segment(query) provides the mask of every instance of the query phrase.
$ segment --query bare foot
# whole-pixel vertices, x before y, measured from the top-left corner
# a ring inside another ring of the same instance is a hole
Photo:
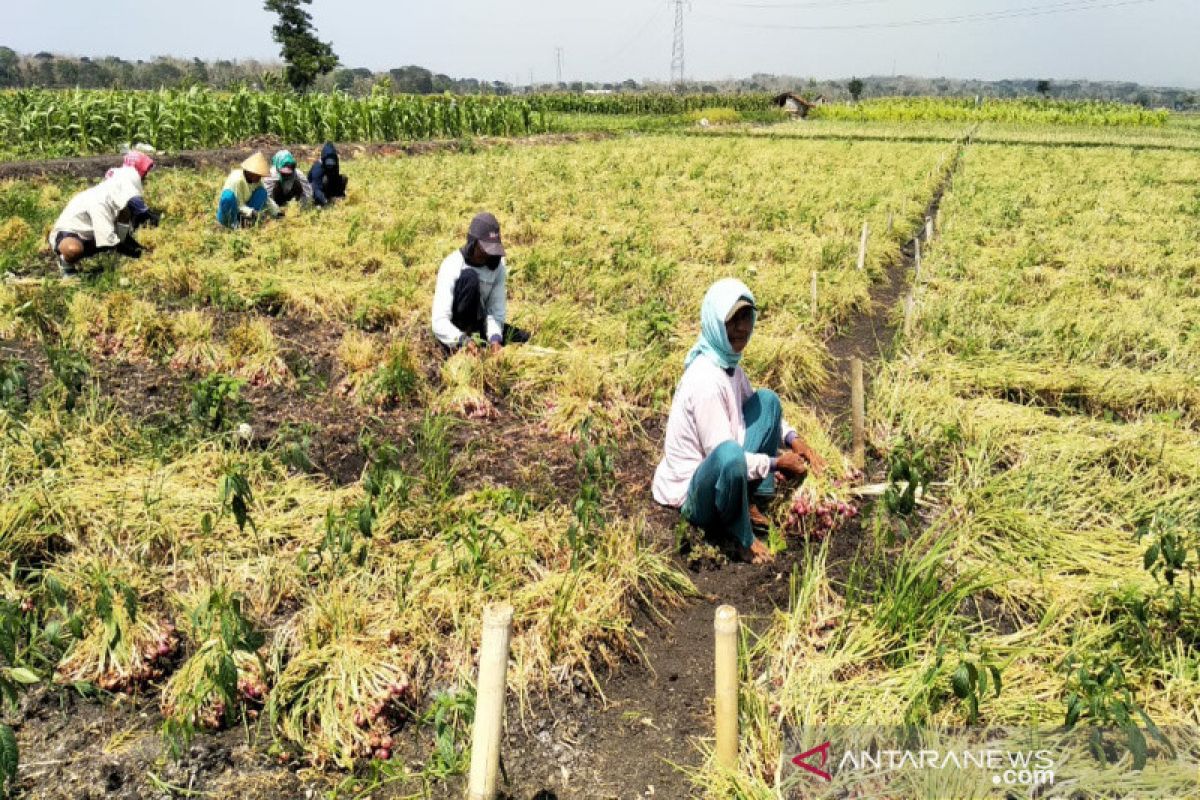
[[[768,563],[774,560],[774,554],[772,554],[767,546],[761,539],[755,538],[749,549],[751,563],[756,564],[761,564]]]

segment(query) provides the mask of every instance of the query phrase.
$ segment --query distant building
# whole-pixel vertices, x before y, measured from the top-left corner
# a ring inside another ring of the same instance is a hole
[[[613,90],[609,89],[588,89],[584,91],[584,95],[606,95],[613,94]]]

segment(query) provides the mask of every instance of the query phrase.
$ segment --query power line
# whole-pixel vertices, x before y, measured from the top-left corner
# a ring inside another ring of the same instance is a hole
[[[824,25],[801,25],[770,23],[750,23],[707,15],[701,16],[732,27],[808,31],[824,31],[886,29],[931,25],[958,24],[985,21],[1028,18],[1056,14],[1154,3],[1159,0],[1071,0],[1067,2],[1043,6],[1035,6],[952,16],[916,19],[903,21]]]
[[[814,2],[786,2],[782,3],[746,2],[730,3],[731,6],[742,8],[767,9],[803,9],[830,8],[878,4],[888,2],[888,0],[818,0]]]
[[[658,19],[664,9],[669,6],[656,3],[655,9],[647,20],[638,28],[634,34],[621,45],[621,47],[604,58],[598,63],[601,65],[607,65],[621,56],[638,40],[645,34]]]

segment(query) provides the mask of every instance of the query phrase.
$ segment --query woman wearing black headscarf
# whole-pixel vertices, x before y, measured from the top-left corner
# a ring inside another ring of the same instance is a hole
[[[324,206],[330,204],[336,199],[345,197],[348,179],[340,174],[340,160],[336,149],[332,143],[327,142],[323,147],[320,159],[313,165],[308,174],[308,180],[312,187],[313,201],[317,206]]]

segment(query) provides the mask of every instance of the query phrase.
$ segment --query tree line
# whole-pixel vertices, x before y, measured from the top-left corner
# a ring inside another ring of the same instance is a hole
[[[1151,87],[1129,82],[1068,81],[1033,79],[989,81],[903,76],[876,76],[837,80],[821,80],[785,75],[757,74],[738,80],[688,82],[684,89],[690,93],[734,93],[798,91],[809,96],[822,95],[831,100],[851,99],[855,89],[860,98],[891,96],[974,96],[1008,98],[1040,95],[1057,99],[1099,99],[1184,110],[1200,108],[1200,91],[1186,89]],[[283,62],[250,59],[209,61],[169,57],[132,61],[111,56],[87,58],[48,53],[22,54],[0,45],[0,88],[102,88],[157,89],[199,85],[222,89],[249,88],[280,89],[288,85]],[[310,88],[316,91],[341,91],[364,97],[377,85],[399,94],[518,94],[532,91],[610,91],[614,92],[671,91],[666,81],[640,81],[539,83],[533,86],[476,78],[455,78],[414,64],[384,71],[339,67],[315,78]]]

